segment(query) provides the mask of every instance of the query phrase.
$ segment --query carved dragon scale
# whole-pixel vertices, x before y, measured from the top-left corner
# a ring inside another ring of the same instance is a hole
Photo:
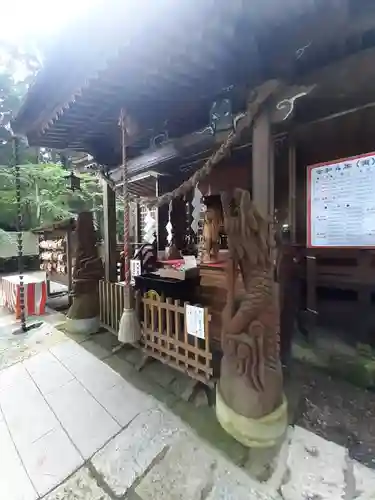
[[[272,412],[282,403],[282,375],[279,354],[279,314],[277,297],[273,275],[268,223],[259,213],[251,201],[249,192],[241,189],[236,189],[232,195],[226,194],[222,195],[225,228],[228,236],[229,257],[228,266],[228,292],[226,308],[223,313],[223,324],[222,341],[223,355],[219,385],[222,396],[228,405],[237,413],[246,417],[257,418]],[[238,270],[242,278],[245,293],[241,295],[235,293]]]

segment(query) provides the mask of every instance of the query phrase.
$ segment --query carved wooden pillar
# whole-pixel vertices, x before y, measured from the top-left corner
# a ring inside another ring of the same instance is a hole
[[[115,193],[107,183],[103,179],[102,183],[103,191],[104,230],[104,257],[105,277],[106,281],[116,282],[117,278],[116,245],[116,202]]]

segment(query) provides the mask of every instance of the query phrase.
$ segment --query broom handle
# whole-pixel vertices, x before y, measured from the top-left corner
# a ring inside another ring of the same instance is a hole
[[[127,138],[125,122],[125,113],[122,109],[120,118],[121,122],[122,142],[122,155],[123,177],[123,187],[124,209],[124,286],[124,309],[131,309],[130,298],[130,260],[129,221],[129,202],[128,175],[128,168],[126,154],[126,140]]]

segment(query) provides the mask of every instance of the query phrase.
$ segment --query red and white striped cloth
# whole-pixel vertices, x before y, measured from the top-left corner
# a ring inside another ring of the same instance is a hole
[[[45,309],[47,297],[47,287],[46,280],[37,276],[25,275],[24,278],[24,290],[25,312],[27,316],[35,315],[37,316],[45,314]],[[16,313],[16,318],[19,319],[21,314],[20,299],[20,292],[19,277],[18,275],[1,277],[1,291],[2,305],[6,307],[11,311]]]

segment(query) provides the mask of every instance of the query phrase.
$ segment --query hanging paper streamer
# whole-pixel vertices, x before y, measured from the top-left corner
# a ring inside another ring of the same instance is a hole
[[[150,244],[154,242],[155,236],[156,226],[156,222],[155,218],[151,212],[151,211],[148,207],[147,210],[145,218],[144,237],[144,241]],[[154,209],[153,212],[155,211]]]
[[[168,222],[166,226],[167,236],[167,241],[169,246],[171,245],[173,237],[173,232],[172,234],[173,227],[171,221],[172,206],[172,202],[171,200],[169,204],[168,215]]]
[[[191,202],[193,209],[192,213],[192,217],[191,228],[195,234],[197,234],[201,210],[202,202],[202,194],[198,188],[198,184],[195,188],[194,192],[194,196],[192,202]]]

